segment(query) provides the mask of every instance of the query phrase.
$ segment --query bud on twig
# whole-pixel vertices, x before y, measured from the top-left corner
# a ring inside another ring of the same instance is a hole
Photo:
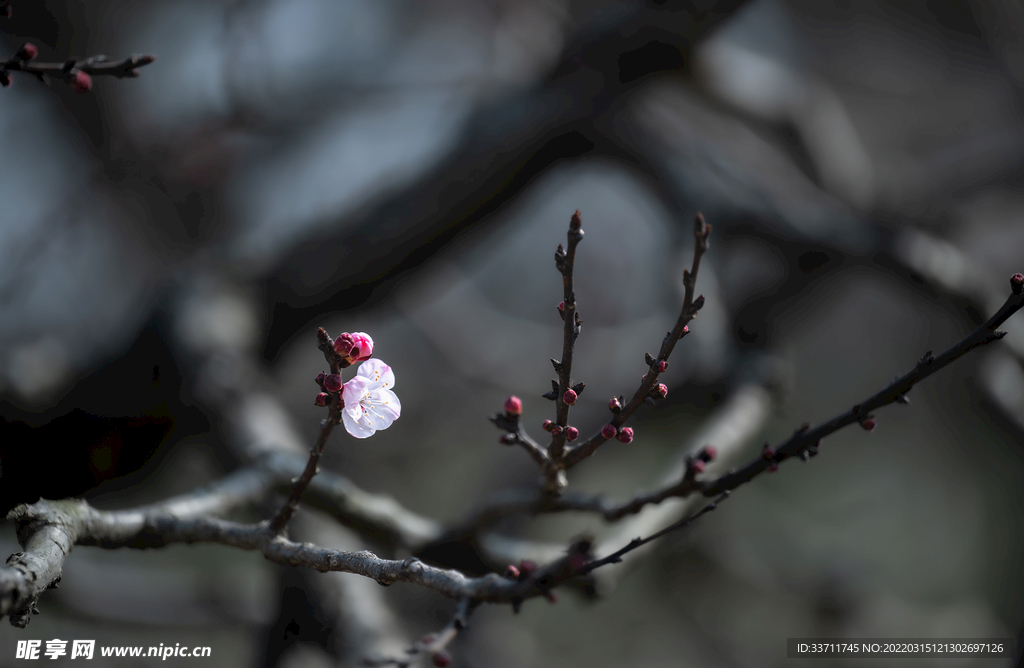
[[[1013,294],[1018,295],[1024,290],[1024,274],[1020,273],[1016,273],[1011,276],[1010,283]]]
[[[80,70],[71,70],[69,77],[69,82],[73,89],[80,93],[86,93],[90,91],[92,87],[92,80],[89,74]]]
[[[632,428],[626,427],[619,430],[617,437],[620,442],[628,444],[633,440],[634,433]]]
[[[522,401],[514,395],[507,398],[504,404],[504,410],[509,417],[522,415]]]
[[[576,392],[572,389],[568,389],[563,395],[562,400],[567,405],[574,405],[577,401],[578,396]]]
[[[320,392],[315,398],[314,403],[316,406],[323,407],[328,405],[329,399],[329,395],[324,392]]]
[[[15,55],[15,58],[24,61],[32,60],[38,56],[38,49],[33,43],[25,43]]]
[[[601,435],[606,439],[610,439],[615,437],[618,431],[614,424],[607,424],[602,428]]]
[[[323,386],[326,391],[331,392],[337,392],[341,390],[343,386],[342,380],[340,374],[328,374],[323,381]]]

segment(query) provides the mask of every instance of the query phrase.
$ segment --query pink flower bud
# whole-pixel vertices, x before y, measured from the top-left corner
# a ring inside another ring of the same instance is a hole
[[[697,473],[703,473],[706,467],[706,465],[704,461],[700,459],[695,459],[690,462],[690,467]]]
[[[862,428],[870,432],[875,428],[877,424],[875,419],[871,417],[860,420]]]
[[[433,655],[433,662],[436,667],[440,668],[444,668],[450,665],[452,659],[448,653],[443,651],[439,651]]]
[[[507,565],[504,575],[507,578],[517,580],[520,576],[520,572],[518,568],[514,565]]]
[[[21,60],[32,60],[38,56],[38,49],[33,43],[25,43],[18,52],[15,57]]]
[[[80,93],[85,93],[90,91],[92,87],[92,80],[90,75],[85,72],[78,70],[73,70],[70,76],[70,84],[74,90]]]
[[[316,396],[314,401],[315,405],[320,407],[327,406],[329,401],[329,394],[322,392]]]
[[[630,443],[633,439],[634,434],[633,429],[629,427],[620,429],[617,436],[618,440],[624,443]]]
[[[717,454],[717,450],[714,446],[708,445],[702,449],[700,454],[700,458],[706,462],[712,461],[716,458]]]
[[[606,439],[610,439],[615,437],[618,431],[616,427],[612,424],[607,424],[602,428],[601,435]]]
[[[351,333],[345,332],[338,336],[334,342],[334,348],[337,353],[343,357],[350,363],[369,359],[372,355],[374,344],[370,336],[361,332]]]
[[[613,397],[608,404],[608,408],[614,413],[620,412],[622,408],[622,404],[618,398]]]
[[[549,419],[545,419],[542,424],[542,428],[547,431],[551,431],[554,426],[556,426],[554,422]]]
[[[651,390],[662,398],[666,398],[668,393],[667,386],[663,383],[659,383],[653,387]]]
[[[573,405],[576,403],[578,396],[576,392],[571,389],[567,389],[562,398],[564,403],[567,405]]]
[[[1024,274],[1020,273],[1016,273],[1012,275],[1010,280],[1012,292],[1015,294],[1021,294],[1022,290],[1024,290]]]
[[[512,416],[519,416],[522,412],[522,403],[521,399],[515,396],[509,396],[504,403],[504,409],[507,415]]]
[[[564,300],[557,305],[557,309],[560,313],[564,315],[565,305],[565,304]]]
[[[339,374],[330,374],[324,377],[324,389],[329,392],[338,392],[342,389],[343,385],[341,377]]]
[[[659,373],[663,373],[666,371],[667,367],[667,361],[663,360],[660,360],[657,365],[657,369]]]
[[[567,441],[571,442],[577,439],[579,435],[579,431],[577,428],[569,426],[565,431]]]

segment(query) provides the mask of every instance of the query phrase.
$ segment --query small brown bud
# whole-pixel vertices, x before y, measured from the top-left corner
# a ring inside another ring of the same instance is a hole
[[[555,424],[554,423],[550,429],[551,434],[556,436],[562,433],[563,429],[560,425]]]
[[[90,91],[92,87],[92,79],[90,75],[80,70],[73,70],[70,75],[69,82],[73,89],[80,93],[86,93]]]
[[[21,60],[32,60],[38,56],[38,49],[33,43],[25,43],[17,53],[15,57]]]
[[[580,213],[577,209],[572,216],[570,222],[570,229],[575,230],[580,229],[581,225],[581,217]]]
[[[325,390],[329,392],[337,392],[341,390],[343,386],[342,380],[340,374],[329,374],[324,379],[323,385]]]

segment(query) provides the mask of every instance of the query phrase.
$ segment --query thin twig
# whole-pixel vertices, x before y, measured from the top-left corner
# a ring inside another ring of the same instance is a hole
[[[999,340],[1006,334],[996,329],[1024,305],[1024,292],[1020,292],[1019,286],[1015,286],[1014,291],[992,317],[963,339],[938,356],[934,356],[928,350],[911,371],[895,379],[886,387],[849,410],[816,427],[805,425],[799,429],[787,440],[776,448],[766,447],[762,457],[753,461],[737,471],[731,472],[715,480],[701,484],[704,496],[713,496],[742,485],[768,469],[774,470],[780,462],[793,457],[804,458],[815,455],[822,439],[844,427],[858,422],[867,429],[874,428],[873,411],[893,403],[910,403],[906,396],[916,383],[944,368],[974,348]]]
[[[563,302],[559,309],[563,322],[563,344],[561,361],[554,366],[559,378],[555,399],[556,405],[556,425],[560,428],[553,435],[548,451],[552,460],[558,462],[562,458],[565,447],[570,405],[575,402],[574,397],[567,403],[566,398],[573,397],[578,393],[571,388],[571,377],[573,353],[576,340],[580,333],[582,323],[576,305],[573,283],[573,276],[576,248],[584,235],[581,225],[581,213],[577,210],[571,218],[565,248],[560,243],[555,254],[555,265],[562,276],[563,286]]]
[[[712,226],[706,223],[702,214],[698,213],[695,218],[694,232],[695,244],[692,266],[689,271],[684,270],[684,299],[680,314],[672,331],[668,333],[662,343],[659,353],[649,364],[648,370],[630,401],[617,412],[609,423],[617,429],[621,427],[636,410],[651,394],[660,373],[660,362],[666,363],[678,340],[688,333],[687,324],[694,319],[704,302],[703,295],[694,299],[694,290],[702,256],[709,249],[709,237]],[[608,439],[602,432],[598,432],[583,443],[569,450],[563,458],[566,468],[570,468],[591,455]]]
[[[338,392],[330,392],[329,415],[321,421],[320,430],[314,446],[310,449],[308,462],[302,473],[294,482],[287,499],[268,524],[268,530],[275,534],[283,533],[289,520],[297,508],[300,498],[318,470],[318,463],[328,439],[335,425],[341,423],[341,399]],[[339,374],[341,363],[340,357],[332,347],[330,337],[323,328],[318,328],[318,345],[323,352],[333,374]]]

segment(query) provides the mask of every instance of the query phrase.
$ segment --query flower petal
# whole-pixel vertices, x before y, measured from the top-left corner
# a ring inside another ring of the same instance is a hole
[[[349,434],[356,438],[362,439],[371,436],[375,433],[376,429],[369,425],[369,422],[360,415],[360,419],[355,419],[347,408],[342,415],[344,425]],[[357,413],[361,413],[357,407]]]
[[[399,399],[395,393],[389,390],[382,388],[371,392],[371,398],[376,409],[380,412],[392,415],[392,420],[400,417],[401,411],[401,404]]]
[[[369,382],[367,378],[357,375],[344,385],[342,389],[342,398],[345,402],[346,410],[351,410],[358,407],[358,405],[365,396],[367,392]]]
[[[378,358],[372,358],[362,363],[357,373],[357,377],[366,378],[369,382],[369,389],[375,389],[381,387],[391,390],[395,385],[395,377],[391,367]]]

